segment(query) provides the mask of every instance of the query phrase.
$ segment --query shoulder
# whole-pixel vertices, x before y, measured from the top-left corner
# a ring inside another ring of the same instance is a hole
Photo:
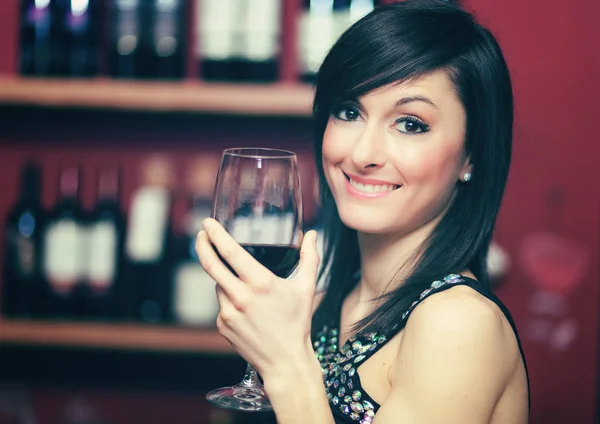
[[[443,291],[435,292],[415,307],[406,324],[399,344],[398,351],[389,375],[392,391],[378,414],[388,417],[391,423],[398,411],[405,411],[406,421],[457,423],[467,422],[479,423],[488,422],[494,408],[518,369],[520,358],[518,346],[510,325],[497,305],[468,286],[456,285]]]
[[[450,330],[455,335],[463,334],[465,338],[477,333],[485,333],[487,337],[502,336],[506,318],[496,304],[468,286],[458,285],[446,290],[430,295],[416,307],[406,325],[407,329],[411,328],[421,333],[422,331],[446,334]]]
[[[467,355],[475,356],[485,354],[495,356],[504,356],[508,359],[518,359],[518,351],[512,330],[504,314],[496,304],[468,286],[459,285],[430,296],[415,308],[407,323],[405,332],[410,335],[409,340],[424,348],[461,349],[469,348]]]
[[[472,388],[464,388],[469,391],[477,387],[481,390],[487,390],[489,394],[500,392],[518,367],[520,355],[514,334],[506,318],[497,305],[468,286],[459,285],[430,296],[415,308],[407,323],[398,356],[399,369],[403,373],[407,372],[406,365],[420,372],[423,382],[442,387],[446,384],[455,385],[458,379]],[[420,352],[413,356],[411,352]]]

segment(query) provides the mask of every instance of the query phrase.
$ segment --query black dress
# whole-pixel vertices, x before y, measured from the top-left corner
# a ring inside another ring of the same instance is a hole
[[[351,337],[338,351],[339,329],[325,326],[318,332],[313,340],[314,349],[322,368],[327,395],[334,417],[336,424],[355,423],[366,424],[372,421],[380,405],[371,398],[362,387],[358,373],[357,368],[374,354],[390,339],[402,329],[415,307],[428,297],[458,285],[468,286],[495,303],[504,313],[513,329],[527,371],[524,355],[515,324],[507,308],[491,291],[487,286],[473,279],[456,274],[450,274],[442,280],[433,282],[430,287],[421,294],[402,315],[400,321],[386,334],[373,333],[357,337]]]

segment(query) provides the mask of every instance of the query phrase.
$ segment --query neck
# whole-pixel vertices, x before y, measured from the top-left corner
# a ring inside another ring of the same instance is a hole
[[[415,264],[421,247],[438,223],[438,218],[421,226],[412,232],[403,234],[374,234],[358,233],[358,240],[361,257],[361,279],[356,294],[359,302],[372,300],[398,287],[406,278]]]

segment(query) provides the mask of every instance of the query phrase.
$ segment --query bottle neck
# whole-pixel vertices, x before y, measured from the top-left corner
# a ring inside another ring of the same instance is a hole
[[[120,178],[118,169],[110,169],[100,173],[98,184],[98,202],[118,202],[119,194],[119,186]]]
[[[79,199],[79,170],[75,167],[65,169],[61,172],[60,181],[60,197],[62,200],[71,199]]]
[[[33,164],[27,164],[23,170],[21,176],[20,194],[19,198],[21,202],[32,203],[39,203],[40,199],[41,176],[39,168]]]

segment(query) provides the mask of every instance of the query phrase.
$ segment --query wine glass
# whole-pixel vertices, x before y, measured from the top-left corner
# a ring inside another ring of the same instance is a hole
[[[292,152],[282,150],[261,148],[239,148],[224,150],[215,188],[212,216],[219,221],[237,242],[259,262],[277,276],[283,278],[289,277],[297,267],[303,235],[302,228],[302,202],[296,155]],[[258,411],[273,410],[255,369],[248,363],[245,377],[238,385],[213,390],[207,394],[207,400],[220,407],[248,411]]]

